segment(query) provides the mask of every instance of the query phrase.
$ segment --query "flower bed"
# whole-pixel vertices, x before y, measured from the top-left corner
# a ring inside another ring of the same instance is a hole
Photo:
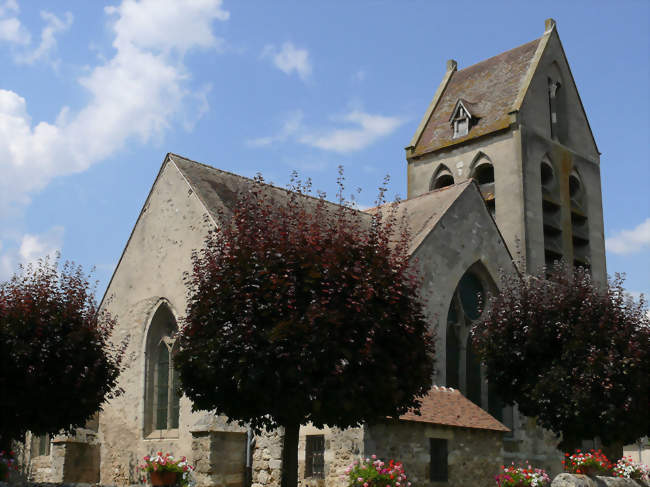
[[[564,470],[569,473],[591,475],[611,475],[613,466],[609,459],[603,454],[601,450],[591,450],[587,452],[583,452],[578,449],[573,454],[565,453],[565,458],[562,462],[564,466]]]
[[[407,476],[401,463],[390,460],[387,464],[375,456],[370,457],[360,461],[356,461],[346,469],[345,473],[349,479],[348,487],[406,487],[411,486],[411,482],[407,481]],[[341,477],[345,478],[345,475]]]
[[[188,486],[193,484],[191,474],[194,469],[194,467],[188,463],[185,455],[178,460],[168,453],[157,452],[156,455],[148,455],[143,458],[144,464],[139,465],[139,469],[151,476],[153,474],[176,474],[177,482],[182,486]],[[143,477],[141,481],[146,481]]]
[[[628,478],[641,480],[650,481],[650,468],[646,465],[633,461],[632,457],[621,457],[611,471],[615,477]]]
[[[566,453],[563,462],[565,472],[576,474],[582,474],[590,476],[605,476],[643,480],[650,481],[650,471],[649,467],[643,464],[635,462],[631,457],[622,457],[615,465],[599,450],[592,450],[585,452],[578,450],[572,454]]]
[[[551,481],[549,476],[543,469],[533,468],[529,465],[525,467],[521,466],[515,466],[514,463],[510,466],[501,466],[502,472],[495,477],[498,487],[548,487]]]

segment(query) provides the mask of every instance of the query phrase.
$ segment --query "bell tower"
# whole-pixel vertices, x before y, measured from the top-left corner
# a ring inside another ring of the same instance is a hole
[[[472,178],[478,185],[488,208],[521,270],[531,274],[561,258],[575,265],[590,268],[595,281],[604,282],[606,273],[600,168],[600,155],[553,19],[547,19],[542,37],[461,70],[455,60],[448,61],[446,72],[414,136],[406,150],[409,198]]]

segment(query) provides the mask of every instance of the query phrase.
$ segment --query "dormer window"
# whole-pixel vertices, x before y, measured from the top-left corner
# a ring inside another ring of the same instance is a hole
[[[459,138],[468,135],[469,130],[476,119],[472,114],[469,108],[471,104],[465,100],[459,99],[457,102],[450,118],[450,122],[453,130],[453,138]]]

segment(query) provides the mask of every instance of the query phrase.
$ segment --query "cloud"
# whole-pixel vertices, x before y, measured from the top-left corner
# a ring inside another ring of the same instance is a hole
[[[0,257],[0,281],[9,278],[17,269],[19,264],[27,265],[35,262],[39,259],[47,257],[54,258],[57,252],[60,252],[63,244],[64,230],[63,226],[54,226],[46,232],[39,234],[32,234],[28,233],[23,235],[17,248],[13,248],[5,252]]]
[[[290,42],[285,42],[280,49],[273,45],[268,45],[264,47],[261,57],[271,59],[274,65],[286,74],[290,75],[295,71],[303,81],[309,78],[312,71],[312,67],[309,58],[309,52],[305,49],[298,49]]]
[[[391,116],[375,115],[358,110],[354,110],[341,117],[341,122],[354,125],[354,127],[340,128],[318,132],[308,133],[300,137],[299,142],[328,151],[343,153],[357,151],[365,148],[381,137],[389,135],[405,122],[403,118]]]
[[[0,89],[0,173],[0,214],[12,203],[27,203],[30,194],[43,188],[55,177],[82,171],[120,150],[129,140],[136,139],[145,142],[167,130],[174,121],[184,119],[184,114],[193,111],[193,103],[205,111],[205,97],[194,97],[188,86],[189,76],[183,64],[183,54],[193,48],[219,48],[220,41],[212,32],[213,20],[226,20],[229,14],[221,8],[221,0],[143,0],[139,2],[124,0],[120,5],[104,9],[112,20],[114,56],[91,70],[88,75],[78,80],[81,87],[87,91],[89,102],[76,113],[63,106],[54,122],[41,121],[33,124],[29,114],[27,100],[14,91]]]
[[[296,142],[327,151],[346,153],[362,150],[382,137],[391,134],[407,120],[400,117],[378,115],[367,113],[359,109],[355,109],[342,116],[334,117],[334,121],[338,121],[353,127],[335,128],[320,130],[307,127],[303,124],[303,115],[301,111],[292,112],[286,119],[280,131],[273,135],[248,140],[247,145],[255,147],[263,147],[286,141],[290,139]]]
[[[15,45],[28,45],[31,41],[30,33],[24,27],[16,16],[19,11],[18,3],[14,0],[7,0],[3,2],[0,0],[0,43],[5,42]]]
[[[57,44],[56,35],[68,30],[72,24],[73,20],[73,16],[70,12],[66,12],[63,19],[47,11],[42,11],[40,14],[45,24],[41,32],[41,39],[39,44],[34,50],[25,52],[21,54],[15,54],[16,61],[20,63],[31,64],[39,60],[48,58],[51,53],[56,49]]]
[[[650,246],[650,218],[648,218],[631,230],[622,230],[612,237],[606,239],[606,246],[607,250],[615,254],[629,254],[641,251]]]
[[[284,142],[292,135],[299,131],[302,125],[303,114],[301,110],[295,110],[297,111],[290,112],[284,121],[281,129],[277,134],[248,140],[247,144],[254,147],[265,147],[277,142]]]

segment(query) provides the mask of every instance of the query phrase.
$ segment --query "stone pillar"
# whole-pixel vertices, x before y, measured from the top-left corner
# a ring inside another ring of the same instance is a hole
[[[255,445],[253,453],[252,478],[252,487],[279,487],[281,482],[282,456],[283,432],[283,428],[278,429],[270,432],[265,431],[260,434],[255,436]]]
[[[246,444],[246,433],[203,430],[193,430],[192,435],[192,463],[195,467],[194,475],[197,483],[197,487],[245,487],[245,466]]]
[[[51,481],[55,482],[70,483],[83,483],[94,484],[99,483],[100,453],[100,445],[88,443],[69,438],[55,438],[52,443],[51,456]]]

